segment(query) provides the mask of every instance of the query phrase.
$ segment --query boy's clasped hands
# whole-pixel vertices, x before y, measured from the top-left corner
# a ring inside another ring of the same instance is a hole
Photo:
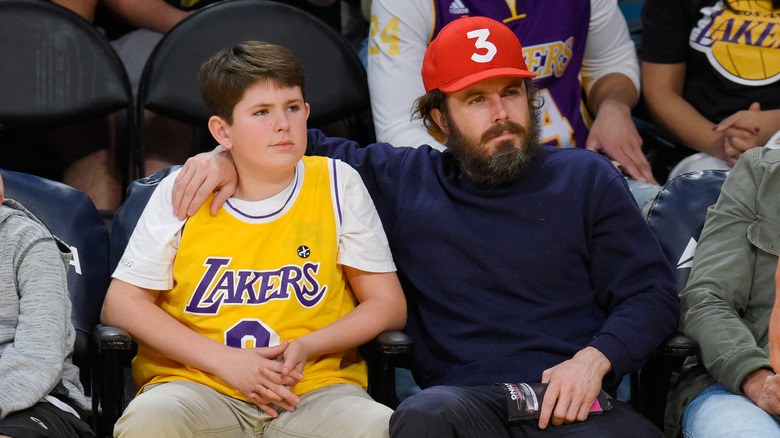
[[[258,348],[230,348],[230,356],[226,357],[225,381],[244,395],[264,412],[274,418],[278,417],[278,412],[270,405],[275,405],[287,411],[294,411],[301,399],[290,390],[303,378],[302,372],[309,355],[306,349],[305,341],[299,340],[292,342],[286,340],[277,346]]]

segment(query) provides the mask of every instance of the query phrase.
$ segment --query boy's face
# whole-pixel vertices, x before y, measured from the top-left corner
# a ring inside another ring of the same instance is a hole
[[[307,120],[309,113],[309,105],[305,103],[299,87],[283,87],[271,81],[260,81],[247,88],[242,99],[234,107],[232,124],[227,124],[222,118],[214,117],[209,121],[209,128],[218,142],[231,151],[237,166],[243,167],[249,171],[262,171],[273,172],[291,170],[304,154],[307,144]]]

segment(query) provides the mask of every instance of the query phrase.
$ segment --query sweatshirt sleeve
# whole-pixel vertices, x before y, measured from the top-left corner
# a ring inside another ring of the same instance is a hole
[[[622,376],[641,367],[657,346],[677,328],[679,316],[679,301],[675,281],[670,267],[652,232],[639,212],[621,175],[617,174],[609,183],[600,185],[594,196],[597,201],[592,204],[586,217],[591,218],[589,241],[590,276],[600,307],[605,310],[607,317],[601,329],[596,335],[590,345],[602,352],[610,361],[614,371],[604,380],[607,386],[617,384]]]
[[[756,334],[752,333],[742,316],[755,298],[750,293],[758,279],[754,277],[754,268],[757,264],[758,252],[748,238],[750,228],[759,216],[757,202],[760,177],[758,169],[753,166],[751,159],[755,156],[747,152],[737,163],[724,183],[717,203],[710,208],[694,257],[693,266],[688,283],[681,294],[681,326],[684,333],[699,343],[699,356],[702,363],[710,374],[728,390],[736,394],[741,394],[741,382],[751,372],[763,367],[769,368],[769,357],[758,344]],[[767,276],[766,282],[773,284],[771,278],[775,272],[771,271],[762,274]],[[774,287],[766,292],[774,297]]]
[[[600,78],[613,73],[623,74],[631,80],[639,93],[640,87],[640,72],[635,45],[630,38],[625,18],[620,11],[616,2],[609,0],[591,0],[591,14],[589,29],[581,72],[583,85],[587,93]]]
[[[67,288],[66,269],[54,238],[39,232],[40,236],[29,245],[16,253],[14,262],[19,300],[19,313],[13,342],[5,347],[0,358],[0,418],[6,417],[9,413],[28,408],[39,401],[52,390],[62,377],[64,359],[72,352],[73,346],[67,343],[68,330],[71,324],[71,304]]]

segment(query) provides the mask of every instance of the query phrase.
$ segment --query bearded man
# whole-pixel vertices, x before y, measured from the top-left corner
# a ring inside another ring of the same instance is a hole
[[[625,404],[612,399],[612,409],[599,415],[588,415],[602,389],[612,394],[624,375],[639,368],[654,349],[678,326],[678,300],[672,272],[618,170],[604,157],[584,149],[561,149],[539,145],[540,107],[519,41],[505,25],[485,17],[466,17],[448,24],[428,47],[422,72],[427,94],[418,100],[417,113],[428,125],[446,134],[449,150],[443,153],[425,146],[414,148],[375,144],[362,148],[356,143],[310,131],[307,152],[341,159],[358,169],[374,201],[389,240],[408,303],[407,333],[415,340],[413,377],[424,390],[403,401],[391,420],[391,436],[433,437],[606,436],[659,437],[662,433]],[[191,158],[180,174],[174,194],[175,214],[183,217],[196,211],[210,192],[220,189],[211,209],[214,213],[235,188],[235,173],[227,152],[217,151]],[[504,389],[496,383],[539,382],[547,384],[537,419],[512,421]]]

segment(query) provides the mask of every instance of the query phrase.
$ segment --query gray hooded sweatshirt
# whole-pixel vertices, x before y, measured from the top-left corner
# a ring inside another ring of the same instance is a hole
[[[60,382],[68,392],[68,400],[87,410],[86,403],[78,376],[78,369],[71,361],[75,338],[75,330],[71,322],[71,302],[67,286],[66,272],[71,258],[71,252],[64,243],[55,238],[33,214],[16,201],[6,198],[0,207],[0,420],[10,413],[27,408],[46,398]]]

